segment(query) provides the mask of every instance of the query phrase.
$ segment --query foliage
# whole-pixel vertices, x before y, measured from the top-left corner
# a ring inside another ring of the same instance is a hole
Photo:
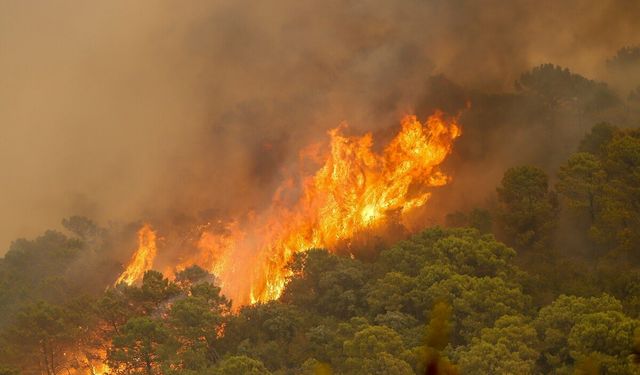
[[[551,105],[557,106],[577,104],[582,111],[600,111],[609,108],[618,104],[619,100],[615,94],[609,89],[605,83],[592,81],[582,76],[570,72],[569,69],[551,64],[543,64],[527,72],[523,73],[516,82],[516,88],[523,91],[530,91],[547,99]]]
[[[519,249],[528,250],[547,247],[551,241],[551,236],[557,214],[557,200],[554,192],[549,191],[548,178],[545,172],[539,168],[528,166],[510,168],[506,171],[502,180],[501,186],[497,188],[498,197],[500,204],[498,216],[508,243]]]
[[[599,123],[588,132],[574,154],[558,167],[556,178],[539,168],[525,165],[507,169],[498,189],[496,206],[449,214],[446,228],[433,227],[359,258],[342,256],[319,248],[296,253],[287,267],[289,278],[280,300],[235,307],[222,294],[215,276],[194,265],[169,278],[157,271],[146,272],[140,285],[112,285],[120,270],[118,264],[103,251],[123,234],[101,228],[87,218],[75,217],[64,220],[65,233],[51,231],[33,240],[16,240],[0,263],[0,374],[54,374],[90,372],[96,363],[108,363],[111,374],[422,374],[563,374],[580,373],[637,374],[640,351],[640,210],[640,131]],[[561,106],[567,103],[586,111],[606,108],[606,87],[555,67],[543,66],[521,77],[522,95],[541,96],[547,105]],[[549,186],[554,181],[557,195]]]

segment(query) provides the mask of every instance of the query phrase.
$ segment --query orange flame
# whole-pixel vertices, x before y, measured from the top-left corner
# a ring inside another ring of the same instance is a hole
[[[301,159],[320,160],[321,165],[314,174],[288,178],[275,192],[270,207],[263,212],[232,221],[221,232],[203,231],[198,242],[198,253],[180,264],[179,269],[195,263],[215,274],[225,295],[233,300],[235,306],[274,299],[281,295],[288,275],[285,267],[295,253],[318,247],[333,249],[348,242],[357,234],[387,225],[394,217],[407,227],[407,213],[425,205],[430,197],[429,188],[446,184],[450,178],[437,169],[451,151],[453,142],[461,133],[456,119],[447,120],[442,112],[437,111],[422,125],[415,116],[406,116],[401,122],[401,130],[379,154],[372,151],[373,139],[371,134],[350,137],[342,134],[342,126],[329,131],[330,140],[329,151],[317,158],[319,148],[315,145],[301,152]],[[155,254],[155,241],[142,241],[145,235],[140,234],[141,245],[120,280],[131,283],[139,279],[152,262]],[[153,233],[146,225],[140,232]]]
[[[448,123],[440,111],[429,117],[424,127],[415,116],[407,116],[402,120],[400,133],[389,143],[380,156],[372,151],[373,139],[371,133],[360,137],[346,137],[339,127],[330,131],[330,150],[321,168],[312,176],[302,177],[300,198],[293,204],[288,204],[288,196],[297,191],[293,179],[289,179],[276,191],[270,208],[249,222],[241,232],[237,227],[223,235],[203,234],[210,244],[217,242],[222,244],[209,246],[208,251],[224,261],[204,265],[218,275],[224,292],[238,304],[252,303],[278,298],[283,290],[287,276],[285,266],[295,253],[316,247],[334,248],[338,244],[348,240],[358,233],[384,224],[391,212],[399,210],[402,221],[408,212],[425,204],[431,195],[425,188],[447,184],[449,178],[436,169],[451,151],[453,140],[461,134],[455,119]]]
[[[146,271],[151,269],[157,252],[156,241],[156,234],[149,224],[145,224],[138,232],[138,247],[127,266],[124,272],[120,275],[115,284],[123,282],[130,285],[142,279],[142,277]]]

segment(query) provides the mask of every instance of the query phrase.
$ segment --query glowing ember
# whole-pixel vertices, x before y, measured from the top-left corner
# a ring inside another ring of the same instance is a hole
[[[442,112],[436,112],[423,125],[413,116],[406,116],[401,123],[401,130],[379,155],[372,150],[373,138],[370,133],[357,138],[343,135],[340,127],[329,131],[330,143],[328,152],[319,158],[309,158],[317,150],[309,148],[300,154],[302,159],[322,160],[315,174],[296,176],[288,179],[276,190],[269,208],[263,212],[232,220],[223,231],[204,230],[198,243],[199,252],[179,265],[179,269],[195,263],[217,275],[224,293],[239,305],[278,298],[282,293],[287,275],[285,266],[296,252],[319,247],[333,249],[348,242],[357,234],[388,225],[393,219],[405,224],[409,212],[425,205],[430,196],[428,188],[446,184],[449,178],[439,171],[438,167],[451,151],[453,140],[461,134],[455,119],[447,121]],[[120,280],[131,283],[141,278],[143,272],[151,266],[155,252],[155,235],[142,242],[146,235],[140,234],[141,245]],[[146,225],[140,233],[154,233]]]
[[[138,248],[132,257],[125,270],[116,281],[116,284],[123,282],[130,285],[137,281],[142,279],[142,277],[146,271],[151,269],[157,252],[156,241],[156,233],[154,232],[149,224],[145,224],[138,232]]]

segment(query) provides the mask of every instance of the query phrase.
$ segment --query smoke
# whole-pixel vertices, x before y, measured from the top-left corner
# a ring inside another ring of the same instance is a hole
[[[640,3],[623,0],[593,1],[474,0],[330,1],[229,2],[196,0],[185,2],[171,0],[88,2],[62,0],[54,2],[6,0],[0,6],[0,254],[18,236],[32,236],[46,228],[56,227],[61,217],[84,214],[100,222],[141,220],[161,217],[174,222],[193,222],[225,216],[227,212],[264,207],[285,166],[295,160],[301,147],[323,138],[327,129],[347,120],[354,132],[369,130],[382,132],[408,112],[426,110],[429,98],[455,110],[478,98],[477,93],[509,91],[520,72],[544,62],[555,62],[591,78],[605,77],[605,61],[621,46],[640,43]],[[530,133],[517,131],[512,138],[523,140],[485,160],[488,174],[500,175],[506,158],[529,159],[517,145],[526,143]],[[488,128],[488,132],[467,128],[482,119],[465,122],[465,137],[481,134],[491,140],[481,144],[489,148],[502,139],[505,127]],[[457,96],[430,81],[430,77],[442,74],[463,88]],[[476,175],[470,172],[461,180],[467,188]],[[516,118],[505,115],[504,124]]]

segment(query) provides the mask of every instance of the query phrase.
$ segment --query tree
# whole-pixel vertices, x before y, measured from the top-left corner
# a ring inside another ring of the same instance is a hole
[[[518,271],[510,262],[516,255],[514,250],[497,241],[490,235],[484,235],[473,229],[452,229],[430,228],[382,252],[376,265],[380,276],[384,276],[387,272],[399,272],[409,276],[417,276],[424,273],[424,267],[437,265],[441,270],[433,269],[437,273],[450,272],[480,276],[512,276]]]
[[[411,375],[415,374],[410,365],[405,361],[384,351],[372,357],[364,358],[348,358],[347,367],[344,373],[352,375],[367,374],[390,375]]]
[[[344,343],[344,350],[347,356],[344,366],[345,373],[350,374],[359,374],[361,373],[398,375],[405,374],[414,374],[410,364],[398,358],[404,350],[404,345],[402,339],[398,333],[387,327],[379,326],[370,326],[356,333],[351,341],[349,340]]]
[[[493,326],[494,322],[501,316],[519,314],[525,312],[530,303],[530,298],[523,293],[519,285],[510,283],[498,277],[477,277],[455,274],[450,277],[432,284],[423,285],[419,283],[412,295],[417,306],[423,306],[423,312],[438,302],[445,301],[452,307],[452,322],[454,329],[451,342],[456,345],[465,345],[484,328]]]
[[[539,354],[538,349],[539,345],[536,331],[524,316],[518,315],[504,315],[497,320],[492,328],[483,328],[479,337],[473,338],[471,343],[467,346],[458,348],[456,352],[457,362],[463,374],[533,374]]]
[[[143,276],[142,285],[138,288],[133,288],[129,289],[133,302],[137,304],[143,313],[150,314],[156,311],[169,299],[176,296],[180,293],[179,287],[173,282],[164,277],[163,274],[157,271],[149,270]]]
[[[7,342],[11,342],[19,351],[22,356],[34,359],[29,365],[36,366],[39,371],[50,375],[54,375],[63,370],[71,367],[70,360],[65,354],[66,349],[72,346],[74,342],[78,337],[78,329],[71,318],[71,312],[60,307],[43,302],[39,302],[26,307],[18,314],[16,323],[5,333]]]
[[[367,299],[370,314],[382,313],[390,311],[411,311],[409,292],[415,288],[415,279],[398,272],[389,272],[384,277],[379,279],[368,288]]]
[[[517,248],[527,250],[546,247],[550,244],[551,236],[557,216],[557,200],[554,192],[549,191],[547,175],[539,168],[529,166],[513,167],[505,172],[501,185],[497,190],[499,202],[499,209],[498,216],[503,231],[508,242]]]
[[[196,284],[200,282],[214,282],[214,277],[202,268],[196,265],[193,265],[177,273],[175,277],[175,283],[184,291],[188,293],[191,287]]]
[[[530,92],[543,97],[553,106],[565,105],[578,105],[581,111],[600,111],[619,104],[620,100],[608,87],[605,83],[592,81],[580,75],[572,73],[567,68],[563,68],[552,64],[543,64],[522,74],[516,82],[516,88],[521,91]]]
[[[640,224],[640,136],[631,132],[618,135],[606,146],[603,165],[607,173],[608,179],[604,189],[600,219],[594,227],[593,234],[601,242],[623,254],[633,256],[638,259],[634,251],[640,244],[640,233],[637,229]]]
[[[172,335],[177,341],[179,345],[177,352],[180,369],[199,370],[206,368],[209,363],[214,363],[218,358],[216,347],[217,342],[227,315],[230,311],[230,302],[220,295],[220,288],[208,283],[193,285],[191,295],[177,301],[171,306],[167,321]]]
[[[558,173],[559,182],[557,184],[557,189],[561,196],[570,208],[579,214],[584,215],[588,218],[590,226],[596,223],[601,214],[604,186],[606,182],[606,173],[598,157],[589,153],[576,153],[570,157],[568,161],[561,167]]]
[[[574,359],[570,353],[570,344],[568,340],[575,325],[590,314],[602,312],[622,312],[622,303],[613,297],[605,294],[599,297],[592,297],[588,298],[562,295],[549,305],[542,308],[533,323],[542,342],[541,359],[542,370],[545,372],[571,365]]]
[[[296,253],[293,260],[288,266],[293,276],[289,280],[281,298],[283,302],[295,304],[301,308],[315,311],[321,314],[329,314],[345,319],[360,314],[364,307],[364,297],[363,288],[366,282],[366,272],[361,262],[357,260],[339,256],[320,249],[312,249],[306,252]]]
[[[579,362],[591,357],[597,359],[604,373],[621,374],[630,374],[635,373],[629,360],[634,342],[634,334],[640,323],[636,320],[630,318],[618,311],[601,311],[582,316],[571,329],[568,339],[570,355],[574,361]]]
[[[596,155],[601,156],[604,151],[604,147],[615,137],[619,130],[615,127],[607,123],[597,123],[581,141],[579,145],[578,151],[589,153]]]
[[[231,356],[224,359],[208,373],[212,375],[234,375],[238,374],[255,375],[270,375],[271,373],[266,368],[263,363],[258,360],[245,356]]]
[[[138,374],[151,375],[159,373],[162,365],[168,361],[175,352],[176,345],[166,327],[160,321],[147,317],[137,317],[129,320],[124,326],[121,333],[113,338],[112,345],[107,354],[107,363],[115,374]]]
[[[491,233],[492,225],[492,218],[490,212],[485,209],[475,208],[468,212],[457,211],[446,216],[446,223],[448,227],[468,227],[478,229],[482,234]]]
[[[303,343],[307,340],[304,336],[304,327],[306,315],[301,309],[294,305],[284,304],[275,301],[262,303],[242,307],[237,315],[230,318],[224,329],[224,336],[222,340],[222,346],[231,353],[240,354],[259,359],[270,369],[275,369],[281,367],[293,367],[300,364],[307,357]]]
[[[91,220],[85,217],[79,216],[74,216],[67,218],[63,219],[62,222],[63,227],[75,235],[82,240],[87,241],[94,243],[103,235],[105,231],[97,225]]]

